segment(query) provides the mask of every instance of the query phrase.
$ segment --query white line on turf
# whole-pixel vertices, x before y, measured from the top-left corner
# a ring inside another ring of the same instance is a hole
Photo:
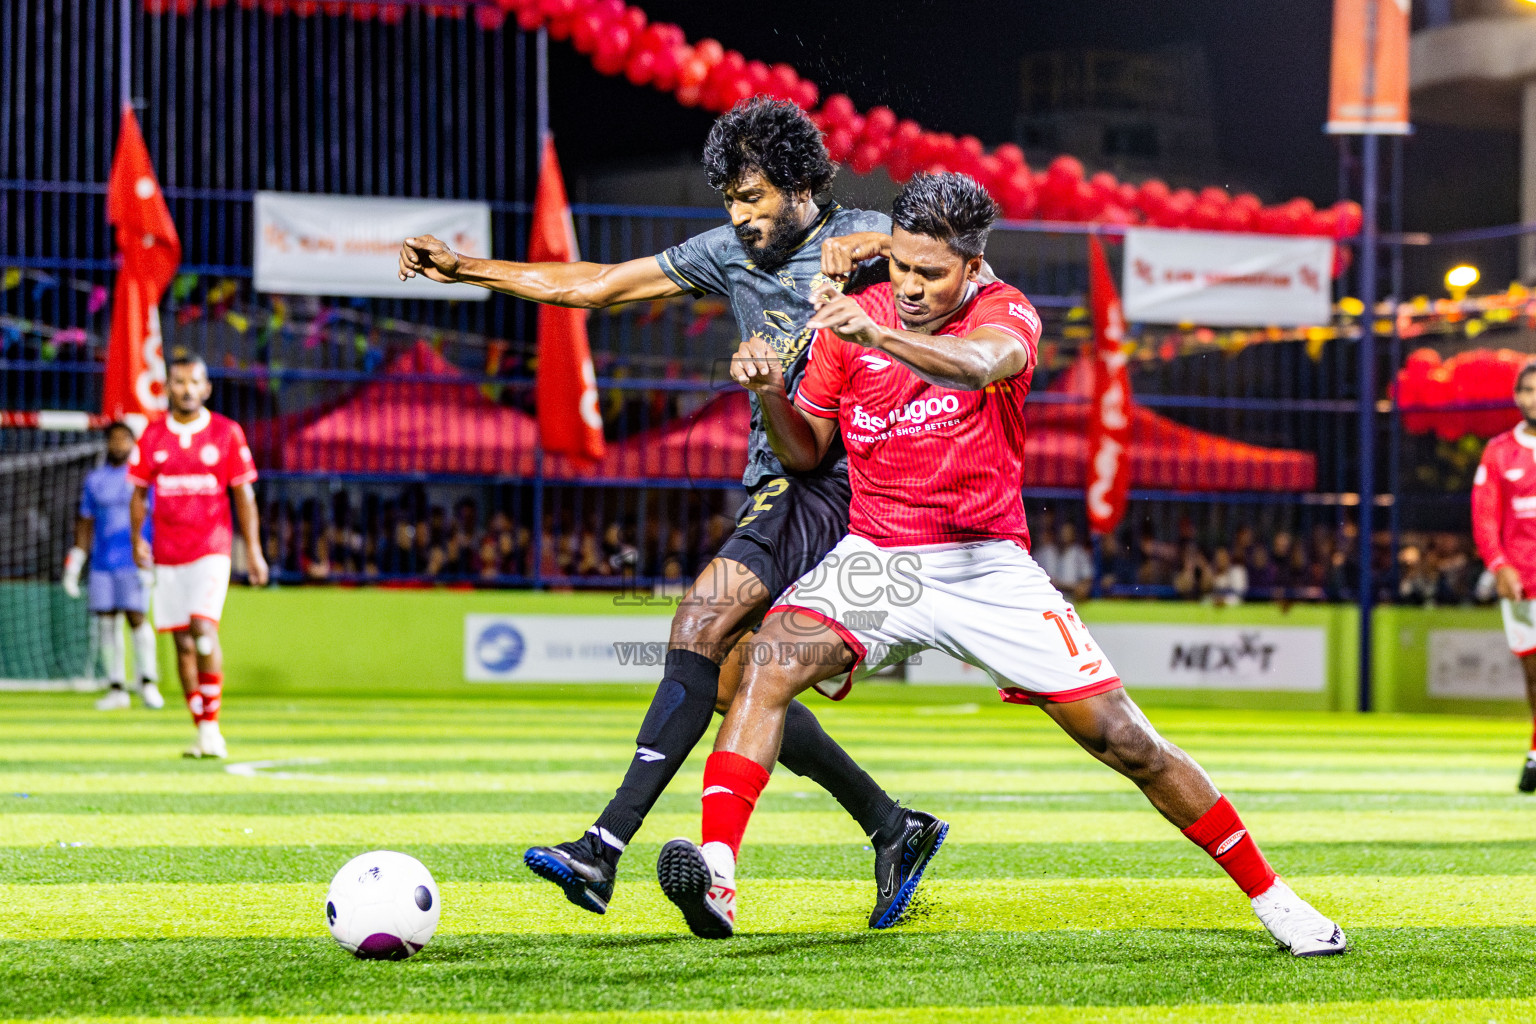
[[[373,785],[419,785],[422,781],[394,780],[380,776],[343,776],[275,770],[289,766],[318,765],[328,763],[324,758],[294,758],[286,759],[232,763],[225,766],[226,773],[242,777],[316,781],[338,783],[357,783]]]

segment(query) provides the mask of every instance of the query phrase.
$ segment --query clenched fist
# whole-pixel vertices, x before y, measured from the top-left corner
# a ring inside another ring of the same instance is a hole
[[[456,283],[460,264],[460,256],[432,234],[405,238],[402,244],[399,257],[398,276],[403,282],[419,274],[439,283]]]
[[[759,393],[767,391],[784,392],[784,383],[781,358],[771,345],[760,339],[743,340],[731,362],[731,376],[747,390]]]

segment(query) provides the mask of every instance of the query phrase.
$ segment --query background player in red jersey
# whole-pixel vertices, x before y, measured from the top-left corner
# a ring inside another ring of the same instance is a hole
[[[1529,704],[1536,721],[1536,489],[1536,362],[1523,366],[1515,382],[1514,399],[1525,421],[1488,442],[1475,476],[1472,493],[1473,532],[1479,552],[1487,568],[1494,573],[1507,639],[1524,670]],[[1533,738],[1517,788],[1524,793],[1536,792],[1536,723],[1533,723]]]
[[[1006,283],[978,284],[984,240],[998,210],[983,188],[968,176],[920,174],[911,179],[894,203],[889,283],[848,298],[829,291],[809,325],[819,329],[805,376],[791,403],[774,352],[746,341],[732,369],[737,380],[760,395],[772,447],[790,471],[814,464],[840,434],[847,447],[853,496],[848,536],[780,598],[757,637],[773,657],[752,659],[705,768],[702,847],[682,838],[666,844],[658,861],[659,881],[697,936],[723,938],[734,932],[735,862],[745,828],[778,753],[784,710],[792,698],[820,681],[840,677],[839,697],[858,676],[933,647],[989,672],[1006,701],[1037,705],[1084,749],[1134,782],[1161,813],[1231,874],[1276,942],[1298,956],[1344,952],[1344,933],[1279,880],[1229,802],[1188,754],[1160,737],[1124,690],[1107,657],[1029,554],[1022,498],[1024,411],[1041,325],[1027,298]]]
[[[260,546],[258,517],[252,484],[258,475],[240,425],[204,407],[212,391],[205,364],[199,357],[183,355],[173,359],[168,369],[169,415],[146,428],[129,460],[129,480],[135,488],[130,507],[136,561],[143,567],[155,566],[156,578],[154,617],[158,631],[173,633],[183,691],[198,732],[186,756],[225,758],[227,750],[218,725],[223,676],[218,627],[228,587],[231,565],[232,530],[229,493],[248,553],[250,584],[264,586],[269,572]],[[141,529],[148,511],[148,489],[155,488],[152,552]]]

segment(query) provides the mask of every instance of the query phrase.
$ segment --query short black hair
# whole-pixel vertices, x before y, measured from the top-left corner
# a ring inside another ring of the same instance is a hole
[[[1521,387],[1526,376],[1536,372],[1536,360],[1531,360],[1524,364],[1518,372],[1514,384],[1514,389],[1517,390]]]
[[[982,255],[991,228],[1001,211],[984,187],[974,179],[963,173],[918,173],[910,179],[892,203],[892,221],[908,232],[942,240],[957,254],[967,260]]]
[[[191,366],[200,365],[207,371],[207,364],[201,356],[191,350],[182,348],[174,350],[167,364],[167,370],[179,366]]]
[[[764,96],[744,100],[716,120],[709,133],[703,153],[703,165],[711,187],[721,192],[741,179],[747,171],[757,170],[781,192],[825,193],[837,171],[828,154],[820,131],[801,108],[793,103]]]

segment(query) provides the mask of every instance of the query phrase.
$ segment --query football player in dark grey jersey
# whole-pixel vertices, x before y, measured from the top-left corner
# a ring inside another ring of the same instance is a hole
[[[884,277],[890,222],[886,215],[818,202],[835,174],[819,131],[802,110],[790,103],[759,97],[742,103],[716,121],[705,145],[704,166],[712,186],[721,193],[730,221],[656,255],[609,266],[585,262],[528,264],[460,256],[431,235],[403,240],[398,275],[474,284],[538,302],[582,309],[689,294],[728,296],[742,337],[763,339],[778,353],[791,396],[808,360],[813,297],[829,278],[852,289]],[[738,515],[737,528],[686,593],[673,620],[664,676],[638,734],[636,755],[612,801],[585,835],[576,841],[528,849],[524,860],[535,873],[560,885],[571,902],[592,912],[606,912],[620,854],[706,728],[713,712],[728,709],[741,676],[741,657],[727,655],[759,622],[774,598],[821,559],[846,534],[850,493],[841,445],[810,473],[787,473],[767,442],[755,394],[745,483],[750,496]],[[787,718],[779,762],[825,787],[863,827],[876,852],[876,904],[869,924],[883,928],[897,923],[944,833],[944,823],[931,815],[900,806],[824,732],[808,709],[796,702]]]

